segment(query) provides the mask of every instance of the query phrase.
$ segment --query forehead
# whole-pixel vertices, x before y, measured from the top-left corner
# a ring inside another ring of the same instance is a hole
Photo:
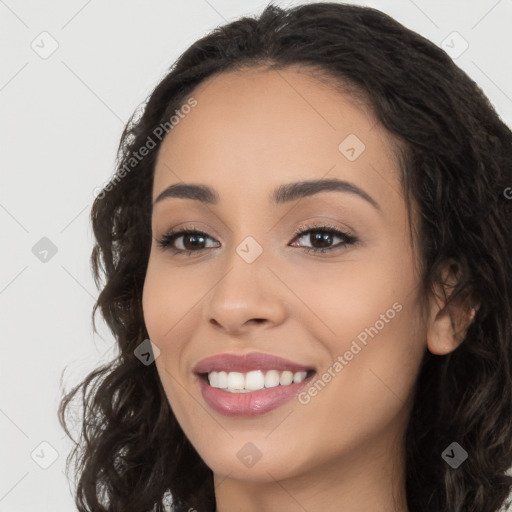
[[[153,199],[168,185],[182,181],[207,184],[219,191],[220,197],[236,201],[242,194],[247,201],[248,195],[259,201],[268,201],[269,191],[286,182],[325,178],[337,178],[353,182],[384,203],[392,195],[399,193],[398,166],[392,137],[378,124],[371,111],[350,95],[341,93],[331,85],[298,70],[275,70],[252,69],[244,71],[222,73],[204,81],[191,95],[198,104],[181,118],[165,138],[159,151],[155,172]]]

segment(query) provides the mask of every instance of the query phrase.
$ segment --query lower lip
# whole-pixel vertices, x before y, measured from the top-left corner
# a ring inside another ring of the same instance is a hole
[[[294,397],[299,393],[300,389],[309,383],[314,374],[299,383],[296,383],[285,386],[278,386],[271,388],[264,388],[258,391],[239,393],[234,393],[210,386],[203,377],[198,377],[201,389],[202,395],[207,404],[215,411],[226,416],[253,416],[266,413],[280,406]]]

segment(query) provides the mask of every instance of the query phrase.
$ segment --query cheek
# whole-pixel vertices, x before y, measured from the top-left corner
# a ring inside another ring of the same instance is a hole
[[[181,333],[193,309],[193,305],[197,302],[200,295],[200,291],[188,274],[177,268],[172,269],[163,261],[150,257],[144,283],[142,298],[142,305],[145,323],[150,338],[158,345],[161,350],[167,350],[171,347],[166,345],[166,340],[181,338],[183,336],[176,336],[177,332]]]
[[[302,272],[300,278],[291,274],[296,271],[288,270],[287,281],[295,283],[294,291],[308,307],[300,306],[307,320],[307,327],[329,356],[321,361],[323,368],[343,377],[337,379],[333,389],[339,385],[358,388],[367,392],[352,391],[352,396],[359,395],[352,405],[363,405],[369,397],[388,396],[393,399],[390,389],[405,398],[414,382],[426,344],[426,329],[422,322],[418,282],[414,272],[412,256],[403,245],[400,254],[390,246],[369,253],[364,261],[356,260],[316,266],[315,272]],[[337,372],[332,368],[339,356],[344,358],[343,369],[338,365]]]
[[[183,272],[171,269],[163,262],[150,256],[142,294],[142,306],[146,328],[150,339],[160,349],[160,356],[154,361],[168,400],[175,413],[178,417],[182,409],[181,405],[180,392],[183,388],[180,384],[180,364],[188,333],[192,332],[194,322],[191,305],[197,302],[197,298],[189,296],[193,287],[183,279]]]
[[[172,311],[171,306],[172,300],[171,293],[165,293],[166,288],[165,283],[165,277],[159,280],[154,270],[154,266],[149,263],[147,272],[144,283],[142,298],[142,305],[145,324],[150,338],[154,342],[160,347],[159,341],[162,339],[162,335],[165,331],[165,325],[168,320],[165,315],[165,311]]]
[[[397,310],[414,299],[415,279],[406,259],[400,259],[375,251],[375,254],[370,254],[362,260],[357,257],[340,261],[316,263],[315,267],[307,268],[298,266],[282,267],[280,274],[284,282],[289,284],[294,294],[289,296],[290,302],[290,310],[300,317],[308,329],[314,329],[317,338],[325,341],[337,352],[358,335],[377,323],[377,330],[391,330],[387,327],[392,323],[399,323]],[[364,333],[360,336],[364,341]]]

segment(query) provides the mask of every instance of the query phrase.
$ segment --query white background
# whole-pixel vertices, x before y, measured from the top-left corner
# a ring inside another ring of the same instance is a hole
[[[66,390],[102,361],[113,358],[113,339],[98,317],[101,337],[93,336],[90,315],[97,294],[89,268],[92,237],[88,218],[95,188],[102,185],[114,170],[114,159],[123,125],[138,104],[143,101],[181,52],[211,28],[242,15],[259,13],[267,2],[224,0],[123,1],[77,0],[42,2],[34,0],[0,0],[0,138],[1,142],[0,193],[1,264],[0,269],[0,317],[2,337],[0,364],[0,512],[54,512],[75,510],[66,477],[63,472],[70,445],[58,423],[56,410],[62,393],[60,381],[63,370]],[[349,2],[376,7],[439,45],[455,30],[470,46],[454,60],[481,86],[505,122],[512,126],[512,0],[400,0]],[[31,250],[45,236],[56,246],[57,253],[43,263]],[[53,39],[59,44],[57,50],[45,60],[31,47],[32,42],[40,52],[50,50]],[[46,470],[39,466],[50,463],[54,449],[58,457]],[[455,50],[462,50],[463,39],[454,39]],[[283,6],[306,2],[275,2]],[[39,36],[44,30],[52,36]]]

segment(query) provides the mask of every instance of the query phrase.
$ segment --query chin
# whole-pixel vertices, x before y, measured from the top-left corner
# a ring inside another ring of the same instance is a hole
[[[203,451],[200,445],[198,452],[205,463],[216,476],[245,481],[260,482],[273,482],[296,476],[301,472],[301,468],[306,465],[307,454],[302,453],[303,460],[297,460],[297,451],[292,445],[279,443],[279,447],[267,439],[255,437],[249,434],[242,437],[231,439],[220,448],[212,449],[212,445],[207,445]],[[205,441],[205,446],[209,442]]]

